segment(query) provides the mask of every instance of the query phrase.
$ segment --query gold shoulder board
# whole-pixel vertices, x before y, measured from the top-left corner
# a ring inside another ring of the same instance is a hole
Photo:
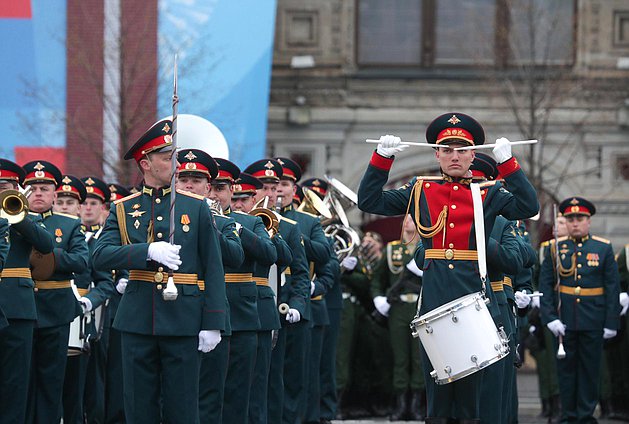
[[[128,200],[136,197],[142,194],[141,192],[137,192],[118,200],[114,201],[114,204],[116,204],[124,202]]]

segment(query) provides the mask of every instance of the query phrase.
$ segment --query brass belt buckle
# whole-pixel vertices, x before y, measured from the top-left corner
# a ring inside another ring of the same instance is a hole
[[[575,287],[574,291],[575,295],[580,295],[581,289],[581,288],[582,287],[579,286]]]
[[[154,280],[156,283],[160,283],[163,282],[164,278],[164,273],[159,271],[154,274]]]
[[[446,259],[448,260],[452,260],[454,256],[454,251],[451,249],[447,249],[444,254]]]

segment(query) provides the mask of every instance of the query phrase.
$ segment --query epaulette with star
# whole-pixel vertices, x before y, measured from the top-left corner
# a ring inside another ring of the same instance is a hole
[[[137,192],[130,195],[115,201],[114,202],[115,205],[126,202],[128,200],[132,199],[141,195],[143,193],[141,192]]]
[[[184,196],[190,197],[201,200],[205,200],[205,197],[191,192],[178,189],[176,190],[177,194],[186,195]]]

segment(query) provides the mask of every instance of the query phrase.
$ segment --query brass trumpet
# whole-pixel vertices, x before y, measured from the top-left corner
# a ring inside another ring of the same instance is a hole
[[[28,190],[25,191],[26,195],[17,190],[9,189],[0,193],[0,217],[6,219],[11,224],[16,224],[22,221],[27,215],[29,210],[28,195]]]
[[[249,215],[256,216],[261,218],[270,237],[272,237],[279,232],[279,218],[277,213],[271,210],[267,207],[268,203],[268,196],[255,204],[253,209],[249,211]]]

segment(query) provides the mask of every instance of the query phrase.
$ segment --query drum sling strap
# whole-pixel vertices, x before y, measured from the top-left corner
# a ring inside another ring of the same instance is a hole
[[[486,251],[485,237],[484,216],[482,200],[480,191],[480,187],[478,183],[471,183],[470,188],[473,202],[475,234],[479,272],[481,278],[482,288],[481,292],[484,297],[486,288],[485,284],[487,276]],[[417,316],[419,316],[419,312],[421,308],[423,289],[423,285],[422,287],[417,306]]]

